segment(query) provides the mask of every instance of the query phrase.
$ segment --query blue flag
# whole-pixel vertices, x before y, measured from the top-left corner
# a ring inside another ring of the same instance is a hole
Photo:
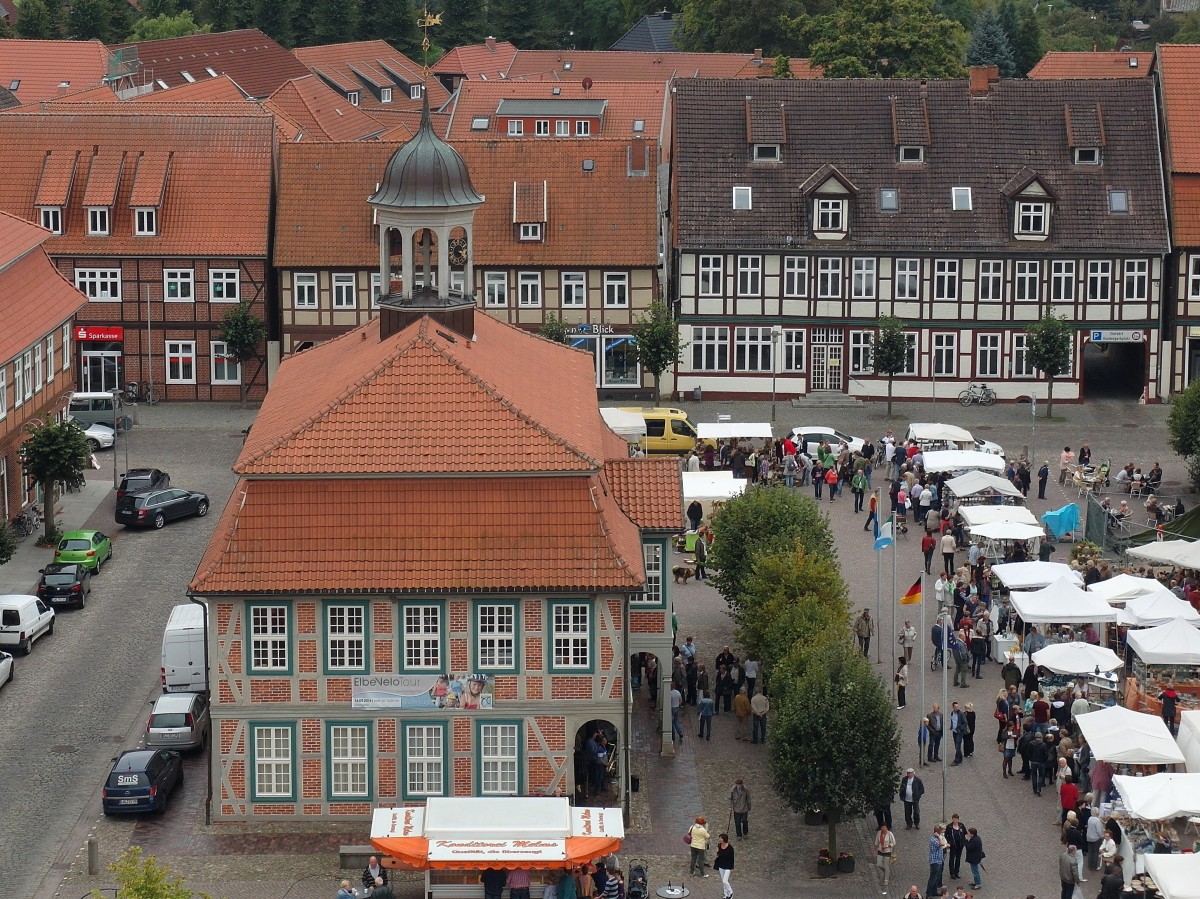
[[[874,543],[874,548],[877,552],[883,550],[893,542],[893,527],[891,519],[880,526],[877,520],[874,527],[875,538]]]

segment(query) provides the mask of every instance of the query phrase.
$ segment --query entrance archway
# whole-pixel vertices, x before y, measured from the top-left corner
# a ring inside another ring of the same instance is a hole
[[[607,807],[615,804],[619,801],[621,776],[618,747],[618,727],[606,719],[592,719],[576,731],[574,747],[574,776],[576,804]]]
[[[1138,399],[1146,387],[1148,350],[1143,341],[1131,342],[1094,342],[1090,340],[1084,343],[1082,364],[1083,394],[1086,399]]]

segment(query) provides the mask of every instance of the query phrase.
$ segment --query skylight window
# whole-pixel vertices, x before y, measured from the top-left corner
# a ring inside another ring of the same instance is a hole
[[[485,116],[481,117],[473,117],[471,124],[471,131],[487,131],[489,123],[489,118]]]
[[[211,67],[206,66],[205,71],[212,77],[218,77],[218,73]]]
[[[1127,214],[1129,211],[1129,195],[1127,190],[1109,190],[1109,211],[1113,214]]]
[[[195,77],[190,74],[190,72],[184,70],[180,73],[185,80],[190,83],[194,83],[196,81]]]
[[[898,189],[882,188],[879,193],[880,210],[883,212],[898,212],[899,208],[899,196]]]
[[[633,123],[633,133],[643,133],[645,129],[645,121],[641,119],[635,119]]]
[[[952,187],[952,210],[957,211],[972,211],[971,187]]]

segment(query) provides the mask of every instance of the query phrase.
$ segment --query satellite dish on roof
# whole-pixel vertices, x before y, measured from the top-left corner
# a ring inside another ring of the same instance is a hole
[[[582,86],[585,91],[589,91],[593,86],[593,82],[590,77],[586,77],[581,82]]]

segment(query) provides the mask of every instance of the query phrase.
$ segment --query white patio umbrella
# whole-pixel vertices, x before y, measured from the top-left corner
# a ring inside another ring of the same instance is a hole
[[[1034,663],[1056,673],[1063,674],[1077,675],[1093,673],[1098,669],[1102,672],[1112,671],[1122,666],[1122,660],[1110,649],[1083,642],[1071,642],[1049,645],[1034,653],[1031,658]]]

